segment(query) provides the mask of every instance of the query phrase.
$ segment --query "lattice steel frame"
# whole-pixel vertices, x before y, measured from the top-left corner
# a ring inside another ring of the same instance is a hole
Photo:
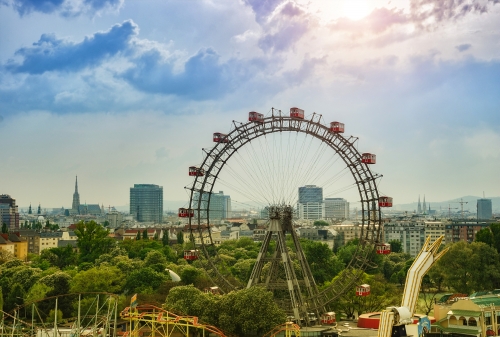
[[[376,184],[376,180],[380,175],[372,173],[368,165],[362,162],[361,155],[354,145],[359,138],[351,136],[347,138],[338,133],[332,133],[327,126],[321,123],[322,116],[318,114],[313,114],[311,119],[297,119],[282,115],[280,111],[273,109],[271,116],[264,118],[262,123],[253,122],[241,123],[233,121],[234,129],[227,135],[228,143],[217,143],[213,148],[203,149],[205,156],[200,167],[206,173],[202,176],[196,176],[192,185],[187,189],[191,190],[189,207],[195,210],[195,218],[189,218],[189,226],[192,236],[197,235],[200,239],[200,247],[204,257],[202,263],[212,282],[220,288],[223,293],[239,288],[226,279],[217,267],[220,262],[212,237],[212,232],[209,226],[210,221],[209,206],[214,185],[221,171],[233,154],[246,144],[259,137],[278,132],[301,132],[315,137],[334,150],[342,159],[349,169],[357,187],[360,197],[362,216],[360,242],[352,259],[346,269],[331,286],[316,295],[306,299],[309,308],[315,311],[344,294],[356,283],[364,269],[371,264],[370,258],[381,235],[381,212],[378,203],[379,195]],[[197,192],[199,197],[195,198]]]

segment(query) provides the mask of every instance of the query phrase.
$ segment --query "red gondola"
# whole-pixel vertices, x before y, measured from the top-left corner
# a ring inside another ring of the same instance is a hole
[[[204,176],[204,169],[196,167],[197,166],[192,166],[190,167],[189,168],[189,176]]]
[[[370,295],[370,285],[366,284],[363,284],[356,287],[356,296],[366,296]]]
[[[385,255],[386,254],[390,254],[391,252],[391,248],[390,244],[386,243],[387,244],[381,243],[380,243],[376,245],[376,252],[377,254],[381,254]]]
[[[181,217],[194,217],[194,210],[192,209],[183,208],[179,208],[178,212],[178,216]]]
[[[197,250],[185,250],[184,253],[184,259],[190,261],[197,260],[199,257],[199,251]]]
[[[340,123],[340,122],[335,121],[330,123],[330,131],[334,133],[344,133],[344,123]]]
[[[379,198],[379,207],[392,207],[393,205],[393,199],[392,197],[382,196],[380,197]]]
[[[363,153],[362,156],[362,163],[371,164],[375,164],[376,162],[376,156],[375,154],[367,153]]]
[[[290,109],[290,117],[300,119],[304,119],[304,110],[300,109],[296,107],[294,107]]]
[[[249,114],[248,120],[251,121],[259,123],[263,123],[264,119],[264,115],[260,113],[254,111],[250,111]]]
[[[335,312],[326,312],[328,313],[324,313],[321,318],[321,323],[324,325],[332,325],[336,323],[336,319]]]
[[[213,134],[213,141],[219,143],[228,143],[229,141],[227,134],[219,133],[217,132]]]

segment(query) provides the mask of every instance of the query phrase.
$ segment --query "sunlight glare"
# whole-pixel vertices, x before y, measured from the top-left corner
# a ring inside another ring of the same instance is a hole
[[[361,19],[365,17],[369,14],[369,10],[368,5],[366,0],[346,0],[344,1],[343,10],[343,16],[344,16],[352,20],[357,20]]]

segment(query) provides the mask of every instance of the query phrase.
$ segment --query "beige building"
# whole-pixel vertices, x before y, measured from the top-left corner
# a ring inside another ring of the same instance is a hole
[[[39,242],[39,249],[38,253],[40,253],[44,250],[46,249],[57,248],[59,240],[61,240],[63,235],[63,232],[42,232],[40,233]]]
[[[28,248],[28,244],[27,240],[21,238],[17,235],[13,233],[9,233],[8,236],[8,241],[12,242],[14,245],[14,253],[15,257],[21,260],[25,261],[27,260]]]
[[[500,299],[496,293],[475,298],[467,298],[459,299],[451,303],[439,303],[434,306],[434,315],[436,319],[436,323],[432,324],[432,330],[439,332],[467,335],[479,337],[496,336],[500,336]]]
[[[202,226],[202,233],[201,238],[198,231],[196,229],[193,233],[196,246],[201,245],[201,241],[203,238],[203,243],[207,244],[211,244],[212,242],[216,245],[220,245],[222,241],[221,235],[221,231],[217,228],[211,225],[210,234],[206,225]],[[191,232],[189,226],[185,226],[182,232],[183,232],[184,242],[190,242],[191,238]]]
[[[445,236],[445,223],[444,223],[440,221],[426,221],[424,222],[425,230],[424,228],[425,236],[426,238],[430,236],[431,238],[431,242],[433,242],[437,240],[440,236]],[[442,242],[443,245],[447,244],[446,243],[446,239],[444,238]]]
[[[15,255],[15,247],[14,243],[10,242],[10,241],[5,239],[4,237],[0,235],[0,250],[2,250],[10,253],[13,255]]]

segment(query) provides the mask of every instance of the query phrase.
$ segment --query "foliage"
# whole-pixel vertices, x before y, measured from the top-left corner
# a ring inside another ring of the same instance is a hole
[[[182,230],[181,232],[180,230],[177,234],[177,243],[179,244],[183,244],[184,242],[184,238]]]
[[[119,293],[121,292],[125,282],[125,276],[118,267],[110,266],[103,266],[99,267],[95,267],[77,274],[71,281],[71,292],[75,293],[92,292],[100,292]]]
[[[149,267],[145,267],[138,270],[135,270],[130,273],[126,279],[125,286],[124,286],[128,293],[140,292],[144,291],[148,293],[157,289],[158,289],[163,282],[169,279],[169,276],[163,273],[158,272]]]
[[[51,323],[55,322],[56,316],[55,310],[53,309],[51,309],[48,316],[46,320],[47,323]],[[63,318],[63,313],[61,310],[57,310],[57,322],[61,322]]]
[[[163,232],[162,241],[162,245],[165,246],[169,246],[169,232],[168,230],[164,230]]]
[[[276,303],[271,292],[266,291],[259,287],[252,287],[236,292],[232,292],[220,298],[218,306],[219,314],[217,326],[223,330],[239,336],[250,335],[262,335],[276,326],[286,321],[286,314]]]
[[[13,310],[17,307],[23,305],[24,303],[25,292],[21,284],[17,283],[14,283],[7,295],[5,301],[4,306],[5,304],[5,311],[8,312]]]
[[[109,234],[109,230],[105,229],[94,221],[86,222],[81,221],[76,225],[75,234],[78,238],[77,245],[80,251],[79,258],[79,262],[93,262],[102,254],[109,252],[114,245],[114,240],[108,236]]]
[[[316,220],[315,222],[314,220],[313,226],[323,226],[321,227],[329,226],[329,223],[323,220]]]
[[[359,315],[365,313],[379,311],[390,305],[393,305],[400,302],[401,295],[394,284],[386,282],[382,274],[369,275],[363,272],[360,281],[359,279],[359,284],[370,284],[371,294],[367,296],[357,296],[354,287],[338,300],[334,305],[335,312],[336,312],[341,316],[348,318],[354,318],[355,314]],[[343,271],[338,277],[342,277]],[[333,282],[337,281],[336,277]]]
[[[337,275],[344,267],[344,263],[335,256],[330,248],[326,244],[319,242],[307,240],[301,240],[301,244],[315,281],[319,284],[323,284],[324,282],[331,281],[333,277]]]
[[[0,265],[3,264],[8,261],[15,259],[15,256],[11,253],[5,250],[0,250]]]
[[[2,230],[2,234],[7,234],[8,232],[8,227],[6,223],[3,223],[2,225],[1,232]]]
[[[38,257],[37,263],[43,264],[43,261],[47,261],[51,266],[55,266],[61,269],[65,268],[72,265],[76,265],[78,257],[76,253],[70,245],[65,247],[60,247],[48,249],[43,250],[40,254],[39,259]]]
[[[148,236],[147,229],[144,229],[142,233],[142,239],[144,240],[148,240]]]
[[[475,240],[477,242],[482,242],[490,246],[493,246],[494,241],[494,237],[492,231],[491,232],[490,228],[483,228],[476,233]]]
[[[391,250],[391,253],[402,253],[403,251],[402,247],[402,243],[398,240],[390,240],[389,242]]]
[[[469,294],[475,291],[489,290],[500,287],[500,264],[499,255],[495,248],[489,246],[482,242],[474,242],[470,244],[463,242],[458,242],[453,244],[449,245],[450,249],[436,264],[433,268],[435,268],[444,276],[444,282],[456,292]]]

